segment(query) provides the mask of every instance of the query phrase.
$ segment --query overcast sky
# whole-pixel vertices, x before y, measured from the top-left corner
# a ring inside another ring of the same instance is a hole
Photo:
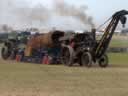
[[[128,10],[128,0],[57,0],[58,1],[64,1],[69,3],[70,4],[78,6],[82,5],[86,5],[88,6],[88,10],[89,14],[91,14],[97,23],[98,22],[102,23],[103,22],[113,14],[114,12],[124,9]],[[56,0],[29,0],[27,1],[32,2],[33,5],[39,3],[41,3],[45,5],[50,7],[51,5],[52,7],[52,2],[55,2]]]
[[[73,28],[80,29],[86,29],[84,23],[84,22],[88,22],[84,19],[82,23],[80,23],[82,20],[83,19],[79,20],[81,18],[78,18],[75,20],[72,19],[71,16],[67,17],[69,18],[63,18],[63,19],[57,16],[54,15],[57,13],[51,14],[52,12],[48,10],[51,9],[52,10],[55,5],[55,3],[60,2],[58,3],[64,2],[67,4],[71,5],[71,6],[67,8],[70,10],[69,13],[69,15],[71,15],[70,12],[73,12],[70,9],[72,5],[75,6],[76,13],[81,13],[80,9],[77,10],[76,8],[82,6],[86,6],[87,8],[88,9],[84,11],[87,13],[87,20],[90,15],[93,19],[91,20],[93,20],[96,26],[96,28],[103,23],[111,16],[117,11],[124,9],[128,10],[128,0],[0,0],[0,12],[2,12],[0,15],[0,24],[7,24],[20,27],[27,27],[27,25],[32,26],[32,25],[36,27],[45,26],[53,27],[60,26],[60,28],[64,27],[65,28],[69,27],[70,28],[75,29]],[[37,8],[40,4],[49,9],[42,8],[41,11]],[[29,8],[27,9],[23,9],[13,10],[18,8],[17,7],[24,8]],[[33,7],[38,9],[32,10],[30,10],[29,7]],[[45,23],[45,18],[48,23],[47,24],[43,24],[44,21]],[[72,16],[72,17],[76,18],[78,16]],[[51,16],[48,19],[47,16]],[[72,14],[74,15],[74,13]],[[59,10],[59,7],[58,8]],[[50,12],[50,15],[49,14]]]

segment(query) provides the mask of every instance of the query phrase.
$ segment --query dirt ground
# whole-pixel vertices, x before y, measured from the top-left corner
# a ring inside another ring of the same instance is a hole
[[[19,63],[12,61],[6,61],[0,60],[0,96],[127,96],[128,92],[128,65],[126,64],[112,64],[107,68],[103,69],[98,67],[99,66],[93,66],[92,68],[78,67],[68,67],[61,65],[45,65],[33,64]]]

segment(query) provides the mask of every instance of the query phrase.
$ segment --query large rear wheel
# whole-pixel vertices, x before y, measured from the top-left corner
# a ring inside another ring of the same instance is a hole
[[[91,67],[92,65],[92,55],[88,52],[84,52],[81,57],[81,62],[83,66]]]
[[[74,62],[73,63],[74,59],[74,51],[72,47],[68,46],[66,48],[65,46],[62,50],[62,57],[61,61],[64,65],[68,66],[72,66]]]
[[[10,49],[6,46],[4,46],[1,50],[1,55],[4,60],[6,60],[10,57],[11,53],[9,50]]]

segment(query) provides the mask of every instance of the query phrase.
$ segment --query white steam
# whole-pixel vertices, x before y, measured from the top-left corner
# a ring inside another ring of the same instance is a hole
[[[32,27],[41,29],[46,27],[47,28],[55,27],[61,29],[69,29],[73,30],[80,29],[87,29],[93,27],[94,27],[94,25],[92,17],[91,17],[86,14],[87,8],[87,6],[80,6],[79,8],[75,6],[71,5],[66,4],[68,3],[62,2],[57,2],[60,0],[55,0],[54,4],[52,9],[49,9],[40,4],[38,4],[35,6],[31,6],[31,4],[24,0],[0,0],[0,25],[5,27],[5,24],[12,27],[13,29],[17,29],[30,28]],[[7,30],[7,27],[6,28]]]

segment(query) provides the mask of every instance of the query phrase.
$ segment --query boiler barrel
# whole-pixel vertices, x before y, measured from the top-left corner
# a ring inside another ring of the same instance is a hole
[[[55,46],[59,44],[59,38],[63,36],[64,36],[64,32],[58,31],[54,31],[56,32],[51,32],[36,36],[32,37],[28,42],[25,50],[25,56],[29,56],[33,54],[30,53],[32,53],[32,49],[36,49],[44,47],[49,47],[50,48]]]

